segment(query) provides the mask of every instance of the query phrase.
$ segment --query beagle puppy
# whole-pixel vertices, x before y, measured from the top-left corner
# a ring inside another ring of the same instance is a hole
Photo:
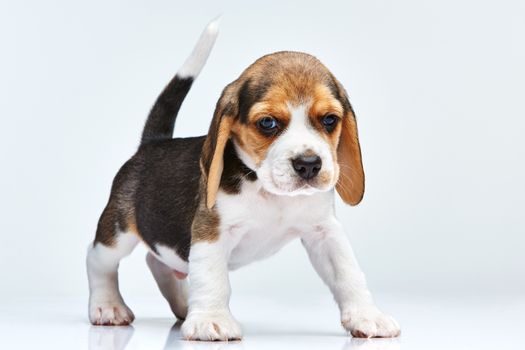
[[[217,103],[207,136],[183,138],[171,138],[177,113],[194,80],[204,65],[217,36],[218,24],[214,20],[205,29],[191,55],[157,99],[146,121],[138,151],[121,168],[114,179],[109,200],[99,220],[95,238],[87,253],[87,269],[89,284],[89,318],[94,325],[127,325],[135,319],[119,292],[117,274],[119,263],[141,241],[149,248],[146,261],[161,291],[177,318],[185,320],[181,328],[182,337],[194,340],[229,340],[242,338],[241,328],[229,310],[230,287],[228,271],[270,256],[291,240],[300,238],[316,271],[331,290],[339,307],[342,326],[355,337],[395,337],[401,332],[395,320],[379,311],[374,303],[341,224],[334,214],[334,195],[336,190],[346,204],[355,205],[362,200],[364,189],[364,175],[355,117],[344,88],[323,64],[313,56],[298,52],[278,52],[260,58],[224,89]]]

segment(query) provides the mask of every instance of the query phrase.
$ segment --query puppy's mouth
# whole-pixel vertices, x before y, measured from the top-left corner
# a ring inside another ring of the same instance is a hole
[[[267,186],[270,188],[264,188],[269,192],[278,195],[291,196],[308,195],[312,195],[316,193],[329,191],[335,186],[328,182],[324,182],[317,178],[311,179],[303,179],[299,177],[294,177],[292,183],[280,184],[273,179],[271,181],[271,186]]]
[[[304,184],[295,189],[285,193],[285,195],[291,196],[304,195],[311,195],[313,194],[321,191],[320,189],[309,184]]]
[[[293,191],[296,192],[305,192],[309,193],[324,192],[331,190],[334,186],[328,181],[321,181],[320,179],[306,180],[298,179],[297,182],[297,189]]]

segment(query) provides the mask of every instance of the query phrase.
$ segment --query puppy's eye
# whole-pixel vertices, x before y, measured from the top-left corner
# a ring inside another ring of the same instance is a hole
[[[336,126],[339,119],[336,115],[330,114],[325,116],[324,116],[321,121],[326,130],[329,131],[329,132],[334,130]]]
[[[277,130],[278,126],[278,121],[274,118],[269,116],[265,116],[257,121],[257,124],[260,130],[267,134],[269,134],[273,133]]]

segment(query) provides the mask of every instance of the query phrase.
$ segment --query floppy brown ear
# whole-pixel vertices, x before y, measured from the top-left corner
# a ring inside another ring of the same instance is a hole
[[[364,173],[361,156],[361,153],[355,116],[350,108],[342,120],[342,127],[338,149],[338,161],[340,168],[340,173],[336,188],[339,194],[345,203],[352,205],[356,205],[363,199],[365,183]]]
[[[235,112],[234,104],[231,99],[232,94],[229,91],[230,85],[224,91],[218,102],[210,128],[206,139],[204,143],[200,162],[204,177],[206,189],[206,206],[210,209],[214,206],[218,189],[219,189],[221,177],[223,169],[223,156],[225,147],[230,137],[231,127],[233,123]]]

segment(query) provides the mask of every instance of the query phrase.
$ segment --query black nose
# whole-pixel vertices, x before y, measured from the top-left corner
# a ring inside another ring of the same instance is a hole
[[[298,175],[302,178],[307,180],[313,178],[318,175],[322,165],[322,162],[320,157],[316,155],[312,156],[300,156],[296,158],[292,159],[292,164],[294,169]]]

